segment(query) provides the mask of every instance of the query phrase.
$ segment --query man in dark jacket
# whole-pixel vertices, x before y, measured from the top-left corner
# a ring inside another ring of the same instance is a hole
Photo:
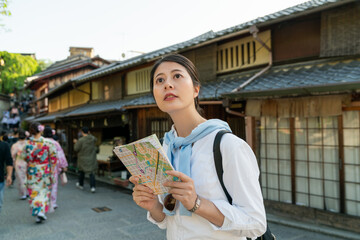
[[[96,156],[97,148],[96,143],[97,139],[89,133],[89,128],[84,126],[81,130],[82,137],[78,141],[74,139],[75,144],[74,149],[77,153],[77,166],[79,170],[79,182],[75,185],[82,190],[84,185],[84,180],[85,174],[90,174],[90,184],[91,192],[94,193],[95,191],[95,172],[97,168],[97,161]]]
[[[2,206],[3,202],[4,190],[5,186],[4,179],[4,167],[6,164],[6,170],[7,174],[6,179],[6,186],[9,186],[12,182],[12,177],[13,165],[13,161],[10,153],[10,149],[9,145],[5,142],[4,141],[0,141],[0,213]]]

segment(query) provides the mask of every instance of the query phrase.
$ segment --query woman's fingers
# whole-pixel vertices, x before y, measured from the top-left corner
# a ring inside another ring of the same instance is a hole
[[[171,193],[175,199],[179,200],[184,206],[185,208],[190,209],[194,206],[194,203],[197,197],[197,192],[196,194],[194,183],[192,179],[193,178],[191,178],[185,174],[177,171],[167,171],[166,173],[172,176],[178,177],[181,181],[181,182],[176,181],[168,182],[164,183],[164,186],[169,187],[170,187],[169,193]]]
[[[148,200],[152,200],[156,198],[156,195],[149,193],[141,191],[134,191],[133,193],[133,197],[136,202],[139,202]]]
[[[131,176],[129,179],[130,182],[136,185],[138,184],[138,182],[139,178],[135,176]]]
[[[190,177],[183,173],[178,171],[174,171],[170,170],[172,171],[166,171],[166,174],[177,177],[183,182],[193,181]]]
[[[194,184],[192,178],[191,178],[183,173],[176,171],[167,171],[166,173],[172,176],[178,177],[181,181],[169,181],[164,183],[163,185],[167,187],[174,188],[178,188],[192,191],[196,188],[194,188]]]

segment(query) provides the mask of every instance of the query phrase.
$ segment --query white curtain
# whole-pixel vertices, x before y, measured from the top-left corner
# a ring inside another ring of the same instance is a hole
[[[344,151],[345,185],[345,197],[346,213],[351,215],[360,216],[360,136],[360,128],[359,111],[348,111],[343,113],[344,142]]]

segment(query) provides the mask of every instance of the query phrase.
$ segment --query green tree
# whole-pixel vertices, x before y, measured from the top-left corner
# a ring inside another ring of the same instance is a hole
[[[41,70],[36,60],[30,56],[24,56],[20,54],[10,53],[4,51],[0,51],[0,59],[4,59],[4,65],[0,67],[0,93],[6,94],[14,92],[24,87],[24,82],[26,78],[33,75]]]
[[[10,16],[11,14],[11,13],[8,9],[8,0],[0,0],[0,16]],[[3,24],[0,24],[0,27],[3,27]]]
[[[50,59],[38,59],[37,61],[39,66],[41,70],[42,71],[46,69],[48,67],[53,63]]]

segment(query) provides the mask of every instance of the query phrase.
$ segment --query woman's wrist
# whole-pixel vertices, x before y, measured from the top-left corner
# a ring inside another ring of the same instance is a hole
[[[159,201],[158,203],[153,209],[149,210],[149,212],[151,216],[154,220],[158,222],[162,222],[163,221],[165,217],[165,213],[163,211],[163,206]]]

